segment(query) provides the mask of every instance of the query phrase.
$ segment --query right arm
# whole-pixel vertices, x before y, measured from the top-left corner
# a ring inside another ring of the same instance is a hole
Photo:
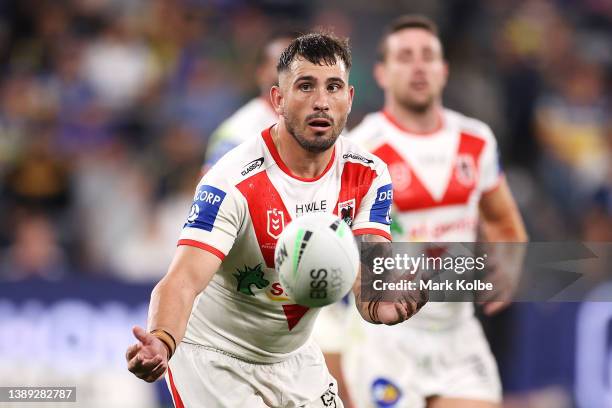
[[[178,247],[174,258],[169,268],[168,272],[156,286],[152,292],[149,309],[148,330],[162,329],[171,333],[179,345],[184,335],[188,321],[196,296],[204,290],[221,264],[221,259],[209,252],[198,248],[183,245]]]
[[[197,187],[192,206],[179,240],[179,246],[167,273],[154,289],[151,296],[148,321],[148,332],[139,327],[134,327],[133,332],[138,342],[129,348],[126,354],[129,370],[139,378],[152,382],[159,378],[165,371],[169,360],[183,338],[195,299],[207,286],[221,264],[222,259],[232,247],[242,218],[243,210],[233,197],[231,184],[220,178],[218,171],[213,170],[207,174]]]
[[[135,336],[139,341],[128,348],[126,355],[129,370],[138,377],[148,382],[153,382],[162,376],[167,369],[170,356],[170,351],[167,345],[159,338],[149,333],[153,330],[162,330],[171,335],[178,347],[183,337],[196,296],[204,290],[221,264],[221,259],[209,252],[198,248],[187,246],[179,246],[167,273],[156,286],[152,293],[149,307],[148,332],[137,326],[133,330]]]

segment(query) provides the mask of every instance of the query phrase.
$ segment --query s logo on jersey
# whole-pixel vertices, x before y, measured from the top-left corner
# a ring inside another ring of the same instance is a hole
[[[377,408],[391,408],[395,406],[400,399],[402,394],[399,388],[393,383],[389,380],[381,377],[376,379],[372,384],[371,389],[373,402],[375,403]]]
[[[370,211],[370,216],[369,221],[389,225],[391,224],[391,219],[390,214],[393,197],[392,184],[388,184],[383,186],[378,189],[375,201]]]
[[[267,211],[267,232],[272,238],[277,239],[284,228],[285,221],[284,218],[284,212],[275,208]]]
[[[220,207],[226,195],[225,192],[215,187],[208,185],[201,185],[195,194],[193,203],[188,216],[187,221],[184,227],[198,228],[207,231],[212,231]]]
[[[286,294],[280,282],[274,282],[265,292],[267,297],[271,300],[276,302],[283,301],[290,301],[290,299]]]

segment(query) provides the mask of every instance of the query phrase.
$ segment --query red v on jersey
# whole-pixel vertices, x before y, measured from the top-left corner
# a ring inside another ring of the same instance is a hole
[[[268,268],[274,268],[274,253],[278,237],[284,228],[291,220],[290,216],[280,195],[268,177],[267,173],[263,171],[241,182],[236,186],[247,200],[250,215],[262,255]],[[288,328],[291,331],[310,308],[295,304],[282,305],[283,311],[287,320]],[[266,197],[265,201],[261,197]]]
[[[290,216],[280,195],[268,177],[267,172],[264,171],[242,181],[236,186],[246,199],[248,203],[249,212],[260,248],[267,267],[274,268],[274,252],[277,240],[285,225],[287,225],[291,220]]]
[[[466,204],[478,181],[478,163],[485,143],[481,138],[465,133],[461,133],[459,144],[448,183],[442,200],[436,200],[422,182],[408,161],[404,158],[389,143],[385,143],[372,152],[387,163],[393,183],[394,197],[394,203],[399,211],[408,211],[449,205]]]

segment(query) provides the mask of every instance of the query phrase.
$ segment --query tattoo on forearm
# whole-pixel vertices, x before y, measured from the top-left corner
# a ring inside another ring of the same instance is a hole
[[[370,321],[374,323],[380,323],[378,315],[379,302],[383,300],[381,295],[376,294],[375,298],[369,299],[367,301],[363,300],[361,287],[364,286],[366,287],[371,286],[375,275],[372,270],[374,258],[381,257],[389,257],[392,253],[391,246],[386,242],[380,242],[377,238],[367,234],[355,237],[360,248],[361,282],[358,282],[359,287],[356,293],[356,301],[362,315]],[[361,244],[367,243],[366,246]]]

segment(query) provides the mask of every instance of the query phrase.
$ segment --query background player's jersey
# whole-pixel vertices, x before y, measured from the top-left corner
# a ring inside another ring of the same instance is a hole
[[[180,238],[179,244],[190,245],[207,250],[222,259],[221,266],[204,292],[195,301],[184,341],[218,349],[246,360],[260,362],[275,362],[283,359],[306,342],[310,335],[318,309],[310,309],[294,304],[286,297],[274,267],[274,251],[277,239],[284,227],[294,218],[309,212],[323,212],[339,214],[352,227],[354,234],[376,234],[389,238],[391,181],[386,166],[381,160],[357,147],[352,141],[341,136],[336,143],[333,156],[324,172],[315,179],[306,179],[294,176],[280,158],[268,129],[225,155],[203,178],[198,187],[193,204]]]
[[[441,112],[441,128],[430,134],[420,135],[404,130],[386,111],[369,114],[350,134],[353,139],[387,163],[393,183],[393,217],[392,232],[394,241],[454,242],[470,242],[476,240],[480,198],[483,194],[496,188],[501,178],[496,142],[492,132],[485,123],[446,109]],[[448,327],[473,314],[473,305],[465,303],[429,303],[407,324],[436,328]]]
[[[206,152],[205,163],[205,167],[208,168],[213,165],[224,155],[232,149],[250,138],[254,138],[259,136],[261,129],[265,129],[278,121],[278,116],[269,103],[259,96],[251,100],[223,122],[213,133],[210,137]]]

